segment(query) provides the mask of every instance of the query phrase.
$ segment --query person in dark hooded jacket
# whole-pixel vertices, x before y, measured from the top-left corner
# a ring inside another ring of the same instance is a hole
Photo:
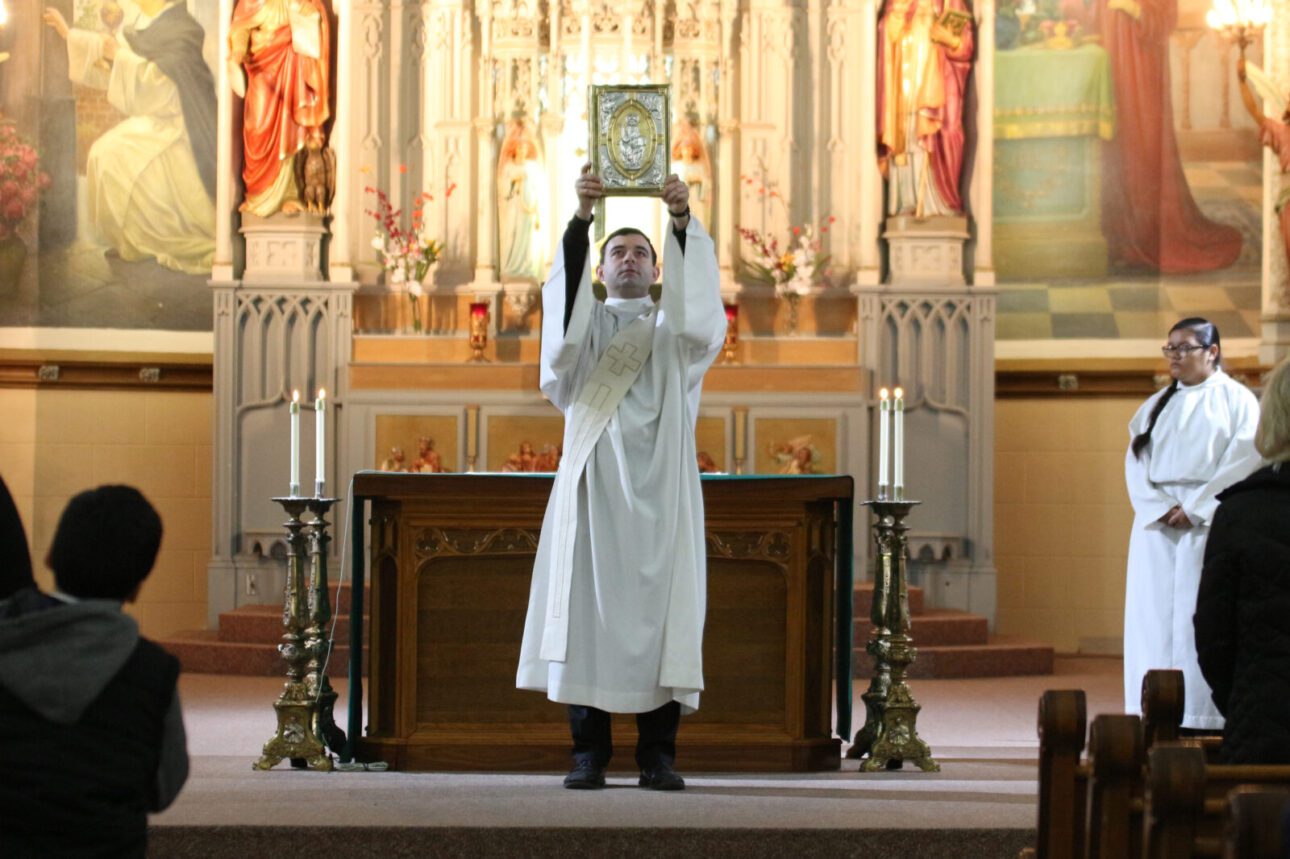
[[[1213,700],[1226,719],[1220,756],[1223,763],[1252,764],[1290,763],[1290,463],[1290,361],[1283,361],[1270,375],[1261,400],[1261,416],[1255,440],[1256,449],[1269,464],[1222,492],[1207,544],[1193,623],[1200,667],[1212,690]]]
[[[0,601],[6,600],[20,590],[35,587],[28,545],[24,528],[13,499],[4,480],[0,476]]]
[[[122,603],[134,600],[154,563],[162,534],[161,518],[142,494],[128,486],[104,486],[73,497],[62,515],[47,558],[57,587],[50,595],[26,586],[0,602],[0,815],[0,856],[10,859],[33,857],[145,857],[148,812],[166,808],[176,797],[189,772],[186,742],[177,690],[178,660],[139,635],[137,623],[122,611]]]

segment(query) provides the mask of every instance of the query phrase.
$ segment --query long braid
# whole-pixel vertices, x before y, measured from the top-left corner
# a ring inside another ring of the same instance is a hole
[[[1169,401],[1175,394],[1179,387],[1179,382],[1175,379],[1161,397],[1157,401],[1151,411],[1146,429],[1132,440],[1131,448],[1135,458],[1140,460],[1142,452],[1150,441],[1153,430],[1161,413]]]
[[[1215,362],[1215,366],[1221,366],[1221,343],[1219,331],[1215,325],[1206,319],[1198,317],[1189,317],[1178,322],[1170,329],[1170,333],[1182,329],[1192,329],[1200,345],[1206,348],[1215,345],[1219,346],[1219,354]],[[1146,429],[1132,440],[1131,449],[1135,458],[1140,459],[1142,452],[1150,441],[1153,430],[1162,411],[1180,387],[1179,381],[1175,379],[1152,409]]]

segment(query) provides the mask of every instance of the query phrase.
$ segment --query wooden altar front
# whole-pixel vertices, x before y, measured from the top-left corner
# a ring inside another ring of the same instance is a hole
[[[362,686],[352,671],[350,736],[358,760],[387,760],[394,769],[484,771],[565,770],[571,761],[566,709],[537,693],[516,690],[515,676],[537,542],[553,480],[550,475],[396,474],[361,472],[355,476],[355,559],[370,550],[371,665],[366,732],[355,731]],[[839,768],[841,743],[830,727],[834,669],[845,682],[838,685],[838,734],[850,736],[851,546],[852,479],[848,476],[704,477],[708,564],[708,609],[703,650],[706,686],[699,711],[684,719],[678,741],[678,765],[689,771],[816,771]],[[630,769],[636,736],[633,718],[614,719],[615,768]],[[370,522],[371,550],[361,545],[364,521]],[[361,622],[361,604],[356,603],[354,621]]]

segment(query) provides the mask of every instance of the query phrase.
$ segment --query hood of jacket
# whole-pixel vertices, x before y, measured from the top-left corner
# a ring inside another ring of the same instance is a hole
[[[138,626],[134,619],[123,613],[118,602],[104,600],[87,600],[9,614],[0,620],[0,683],[26,705],[48,720],[65,725],[76,722],[129,659],[139,640]]]

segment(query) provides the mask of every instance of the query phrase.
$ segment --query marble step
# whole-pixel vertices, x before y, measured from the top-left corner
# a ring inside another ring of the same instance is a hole
[[[858,620],[868,618],[871,610],[874,586],[872,582],[864,582],[857,585],[854,591],[853,604],[854,617]],[[916,615],[924,612],[924,590],[920,587],[911,586],[907,588],[908,593],[909,607],[911,615]]]
[[[973,645],[987,644],[989,637],[988,620],[983,616],[950,609],[928,609],[916,614],[911,612],[911,634],[916,646]],[[868,641],[874,628],[866,615],[856,618],[853,641],[858,645]]]
[[[183,672],[252,676],[285,676],[286,665],[277,649],[277,641],[260,643],[241,642],[220,640],[218,630],[197,630],[174,633],[167,637],[156,639],[157,643],[179,659]],[[348,670],[349,648],[347,643],[338,643],[333,648],[327,671],[328,677],[347,677]],[[364,674],[367,675],[367,655],[364,651]]]
[[[219,617],[219,640],[226,642],[257,643],[277,643],[283,634],[282,609],[281,605],[247,605],[229,612],[222,612]],[[348,644],[350,632],[350,616],[346,612],[337,614],[333,619],[335,625],[334,642]],[[363,615],[366,624],[368,616]]]
[[[987,643],[975,645],[941,645],[919,646],[916,642],[917,656],[915,662],[910,665],[906,677],[913,679],[937,679],[995,677],[1025,675],[1047,675],[1053,672],[1054,651],[1052,647],[1043,643],[1005,637],[992,637]],[[873,670],[872,659],[865,650],[863,642],[858,642],[854,652],[853,677],[860,679],[870,676]]]

